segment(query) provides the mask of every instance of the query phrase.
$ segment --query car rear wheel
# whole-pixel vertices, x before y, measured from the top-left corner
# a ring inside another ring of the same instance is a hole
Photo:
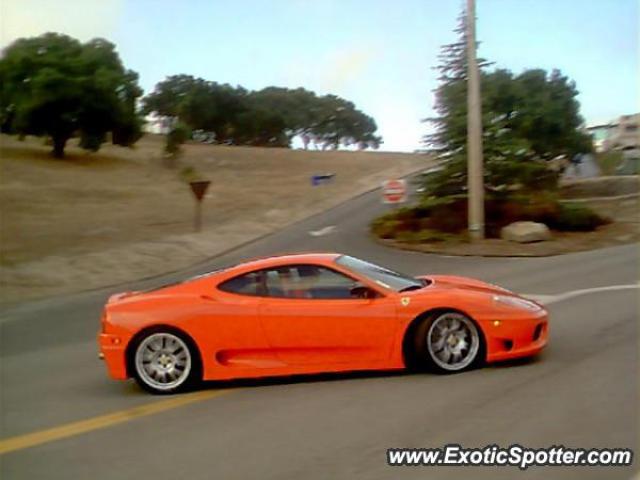
[[[197,372],[199,368],[198,359],[188,340],[175,332],[167,331],[152,331],[140,339],[134,349],[132,366],[134,377],[140,386],[151,393],[162,394],[174,393],[185,390],[192,386],[197,378]]]
[[[462,313],[450,311],[448,312],[440,312],[425,318],[415,331],[415,352],[419,364],[441,373],[450,373],[463,371],[477,365],[482,358],[483,344],[481,333],[473,320]]]

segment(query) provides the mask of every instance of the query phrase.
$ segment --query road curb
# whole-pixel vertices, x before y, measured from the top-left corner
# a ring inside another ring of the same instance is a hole
[[[638,243],[637,239],[631,239],[628,241],[598,246],[594,248],[579,248],[575,250],[544,253],[531,252],[515,253],[510,254],[488,253],[456,252],[427,246],[426,244],[415,245],[389,240],[381,239],[372,234],[370,234],[373,241],[385,247],[425,254],[430,255],[434,255],[458,257],[502,258],[537,258],[554,257],[589,251],[594,251],[613,247],[633,244]]]
[[[613,196],[609,196],[578,198],[563,198],[559,200],[562,203],[582,202],[601,201],[609,201],[624,200],[628,199],[637,198],[640,196],[640,193],[632,193],[628,194]]]

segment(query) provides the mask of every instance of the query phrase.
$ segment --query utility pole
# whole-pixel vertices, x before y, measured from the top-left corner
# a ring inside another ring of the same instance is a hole
[[[475,10],[475,0],[467,0],[466,31],[468,66],[467,76],[468,80],[467,104],[468,110],[467,123],[468,179],[468,227],[470,238],[474,240],[480,240],[484,238],[484,190],[483,167],[482,132],[480,79],[476,56],[476,44],[475,25],[476,21]]]

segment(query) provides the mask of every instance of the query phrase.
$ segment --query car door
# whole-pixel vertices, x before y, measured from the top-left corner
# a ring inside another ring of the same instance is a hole
[[[200,308],[201,318],[202,338],[207,338],[202,346],[203,354],[213,359],[217,366],[239,369],[259,369],[283,366],[271,349],[264,334],[259,317],[259,307],[262,301],[261,272],[250,272],[224,281],[215,288],[210,299],[205,294]]]
[[[396,308],[392,300],[378,293],[374,298],[353,298],[350,293],[357,281],[327,267],[312,265],[293,265],[267,271],[267,294],[260,306],[260,318],[269,344],[279,358],[288,365],[338,364],[350,363],[360,365],[388,358],[396,327]]]

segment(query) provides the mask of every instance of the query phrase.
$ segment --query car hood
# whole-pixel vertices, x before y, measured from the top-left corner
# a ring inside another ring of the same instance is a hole
[[[478,280],[466,277],[450,275],[424,275],[417,278],[428,280],[430,283],[430,288],[442,288],[446,289],[451,288],[463,289],[477,291],[486,293],[515,295],[513,292],[498,286]]]

